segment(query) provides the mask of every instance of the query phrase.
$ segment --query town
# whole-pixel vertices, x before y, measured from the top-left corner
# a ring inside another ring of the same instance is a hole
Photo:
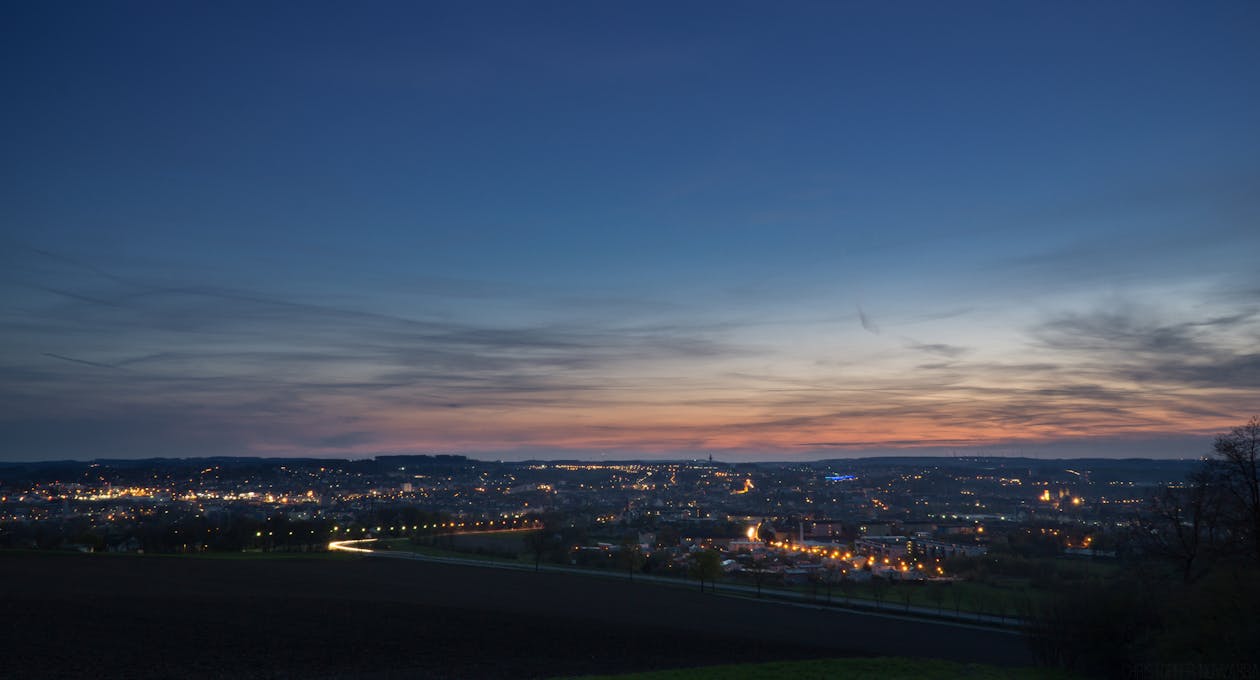
[[[1096,563],[1110,560],[1146,498],[1185,478],[1195,461],[1109,460],[1044,460],[1006,457],[879,458],[793,463],[729,463],[707,459],[662,462],[482,461],[454,455],[388,455],[365,460],[220,458],[6,464],[0,466],[0,547],[138,553],[265,552],[317,552],[335,541],[377,539],[381,548],[457,553],[650,574],[727,580],[761,587],[838,588],[879,602],[886,582],[946,584],[1024,575],[1029,559],[1046,559],[1070,576],[1072,558]],[[1017,606],[998,596],[978,596],[955,607],[1014,616]],[[923,588],[906,599],[941,606],[942,595]]]

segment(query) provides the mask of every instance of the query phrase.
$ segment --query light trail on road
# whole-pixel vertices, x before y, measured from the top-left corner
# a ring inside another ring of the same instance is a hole
[[[338,541],[333,541],[329,543],[328,548],[331,551],[338,551],[362,553],[373,553],[376,551],[366,548],[355,547],[350,544],[358,544],[371,543],[379,540],[375,538],[369,538],[367,539],[361,539]]]

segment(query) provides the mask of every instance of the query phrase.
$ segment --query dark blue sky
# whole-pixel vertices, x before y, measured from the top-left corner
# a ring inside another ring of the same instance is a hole
[[[0,458],[287,453],[354,455],[403,450],[570,456],[609,451],[656,455],[713,450],[754,458],[836,455],[907,447],[1110,455],[1198,455],[1207,435],[1260,413],[1260,6],[1255,3],[127,3],[9,3],[0,18],[4,91],[0,333]]]

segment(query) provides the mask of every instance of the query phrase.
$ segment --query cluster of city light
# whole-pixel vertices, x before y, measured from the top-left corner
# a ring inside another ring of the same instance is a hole
[[[895,565],[890,557],[880,558],[874,555],[854,555],[852,551],[842,551],[833,547],[817,545],[803,545],[785,541],[771,541],[767,545],[788,554],[809,555],[832,560],[843,561],[847,567],[850,563],[854,569],[862,569],[866,567],[886,568],[907,574],[912,568],[919,572],[924,572],[926,566],[922,563],[909,563],[899,558]],[[748,527],[746,534],[751,541],[755,538],[756,527]],[[933,567],[939,577],[944,575],[944,569],[938,564]]]
[[[489,520],[470,522],[450,522],[426,524],[389,526],[375,526],[375,532],[415,531],[433,529],[470,529],[484,528],[488,530],[496,530],[535,529],[540,527],[541,523],[536,520],[528,520],[521,522],[517,519],[514,520]],[[334,526],[331,531],[368,531],[369,527],[344,527]]]
[[[1079,546],[1073,544],[1071,540],[1065,541],[1065,547],[1070,549],[1074,548],[1091,549],[1093,540],[1092,536],[1085,536]]]
[[[568,471],[608,471],[631,472],[641,472],[648,468],[642,465],[637,465],[597,464],[593,463],[587,464],[572,464],[564,463],[562,464],[545,464],[531,465],[529,469],[538,470],[554,469]]]
[[[134,487],[111,487],[93,491],[83,495],[76,493],[74,499],[92,501],[110,500],[122,498],[151,498],[165,491],[161,489],[132,486]],[[66,495],[61,495],[60,499],[66,499]],[[50,495],[49,500],[53,499]]]
[[[139,499],[154,499],[169,495],[171,500],[189,502],[208,500],[217,500],[231,502],[245,501],[250,502],[261,500],[266,503],[283,505],[293,503],[320,502],[312,489],[297,495],[282,494],[278,495],[272,493],[260,494],[254,491],[230,492],[221,492],[213,489],[189,490],[179,493],[169,488],[132,486],[124,487],[106,487],[97,489],[75,489],[71,493],[57,492],[36,492],[19,496],[17,500],[23,502],[31,498],[50,501],[61,500],[71,500],[81,502],[91,502],[110,501],[130,498]]]
[[[769,543],[770,546],[787,552],[792,552],[804,554],[809,554],[836,559],[852,559],[852,553],[848,552],[841,553],[838,549],[815,545],[803,545],[780,541],[774,541]]]

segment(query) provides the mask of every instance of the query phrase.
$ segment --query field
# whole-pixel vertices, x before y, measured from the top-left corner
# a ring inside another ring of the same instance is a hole
[[[831,588],[832,603],[851,604],[896,613],[904,610],[907,603],[932,613],[965,618],[967,614],[979,614],[1016,620],[1027,615],[1029,607],[1045,600],[1050,593],[1027,578],[989,576],[985,581],[961,581],[930,586],[924,582],[894,583],[884,590],[881,601],[869,580],[856,583],[847,591],[837,584]],[[400,538],[382,540],[376,547],[434,555],[533,565],[534,561],[526,548],[525,539],[529,532],[487,532],[444,536],[440,545],[419,544]],[[1098,578],[1115,570],[1115,566],[1080,560],[1061,559],[1053,562],[1055,570],[1078,581],[1086,577]],[[806,595],[820,603],[828,601],[825,585],[789,585],[766,583],[766,591],[789,590]],[[723,582],[753,586],[753,579],[725,576]],[[594,572],[609,571],[598,567],[588,567]]]
[[[895,613],[905,608],[907,594],[911,606],[939,612],[946,615],[977,613],[992,616],[1019,617],[1026,615],[1027,603],[1041,601],[1046,595],[1044,591],[1034,589],[1025,584],[1012,583],[1000,586],[984,583],[962,581],[940,584],[937,593],[942,597],[939,601],[933,598],[934,585],[920,582],[893,583],[884,590],[882,602],[876,596],[876,590],[868,580],[853,585],[848,593],[838,585],[831,587],[831,602],[845,604],[851,603]],[[826,586],[796,585],[791,590],[809,595],[821,603],[826,601]]]
[[[967,662],[1026,665],[1030,660],[1019,638],[1009,634],[709,595],[690,590],[614,581],[577,575],[509,571],[375,558],[203,559],[93,555],[0,555],[0,600],[6,604],[0,631],[0,656],[13,677],[361,678],[538,677],[640,671],[719,664],[879,655],[938,657]]]

